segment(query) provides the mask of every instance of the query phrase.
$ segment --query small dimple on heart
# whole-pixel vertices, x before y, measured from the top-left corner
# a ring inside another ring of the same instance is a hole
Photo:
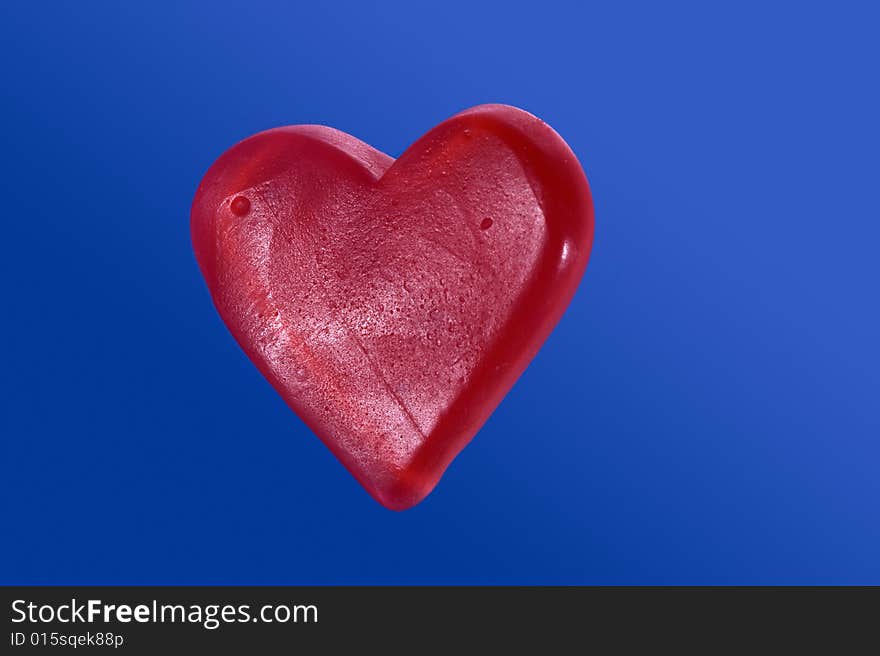
[[[230,204],[230,208],[233,214],[237,216],[242,217],[249,213],[251,206],[249,199],[243,196],[238,196],[234,198]]]

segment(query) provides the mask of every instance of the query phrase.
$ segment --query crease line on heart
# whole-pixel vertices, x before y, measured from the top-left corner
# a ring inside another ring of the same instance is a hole
[[[351,338],[362,352],[377,379],[381,381],[389,394],[396,402],[423,440],[427,439],[427,437],[408,408],[400,397],[394,390],[376,363],[372,359],[357,333],[344,321],[340,320],[340,322],[346,330]]]
[[[442,249],[464,264],[470,266],[474,264],[469,261],[442,243],[433,239],[424,234],[419,235],[426,241]]]

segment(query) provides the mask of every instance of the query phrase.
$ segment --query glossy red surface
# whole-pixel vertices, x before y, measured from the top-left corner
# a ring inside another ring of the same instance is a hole
[[[529,363],[565,310],[585,269],[592,243],[593,211],[587,180],[572,151],[549,126],[526,112],[508,106],[486,105],[467,110],[440,124],[416,142],[396,161],[347,134],[322,126],[293,126],[266,131],[244,140],[223,154],[204,176],[193,202],[191,228],[195,253],[217,309],[241,347],[292,408],[380,503],[395,510],[418,504],[433,488],[450,462],[473,437]]]

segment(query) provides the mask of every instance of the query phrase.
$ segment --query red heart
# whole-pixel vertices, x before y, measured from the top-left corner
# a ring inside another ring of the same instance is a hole
[[[572,151],[550,127],[532,115],[510,106],[484,105],[463,112],[438,125],[395,160],[345,133],[323,126],[294,126],[265,131],[238,143],[219,158],[203,178],[194,200],[190,222],[195,254],[220,315],[242,348],[285,400],[371,494],[387,508],[405,509],[419,502],[433,489],[447,466],[478,431],[532,359],[565,310],[585,269],[592,243],[593,209],[587,180]]]

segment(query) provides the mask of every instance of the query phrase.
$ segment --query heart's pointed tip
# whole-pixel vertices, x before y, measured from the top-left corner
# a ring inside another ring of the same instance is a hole
[[[402,512],[413,508],[421,502],[422,498],[411,500],[380,497],[376,500],[386,509],[395,512]]]
[[[412,475],[408,472],[404,472],[385,483],[380,487],[367,488],[376,501],[386,509],[398,512],[410,509],[420,504],[435,488],[439,480],[439,476],[434,480],[425,480]]]

